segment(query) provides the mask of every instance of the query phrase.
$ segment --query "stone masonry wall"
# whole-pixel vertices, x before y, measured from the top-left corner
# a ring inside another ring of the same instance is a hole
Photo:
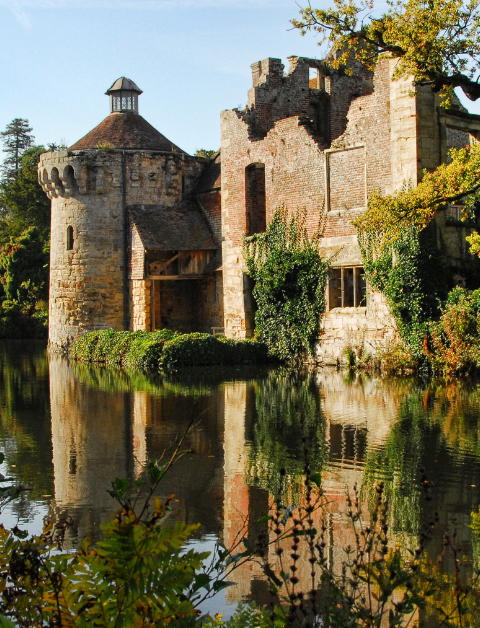
[[[131,283],[132,320],[131,331],[151,330],[151,281],[139,280],[132,280]]]
[[[177,203],[192,190],[204,166],[204,160],[174,153],[131,152],[88,150],[88,151],[44,153],[39,163],[39,180],[52,202],[49,321],[49,342],[52,347],[66,346],[84,331],[107,328],[124,329],[124,288],[133,294],[138,287],[124,286],[124,241],[123,204],[156,204],[171,206]],[[72,251],[67,250],[67,229],[73,227],[74,243]],[[132,314],[134,320],[127,321],[128,327],[136,327],[140,320],[134,304]]]

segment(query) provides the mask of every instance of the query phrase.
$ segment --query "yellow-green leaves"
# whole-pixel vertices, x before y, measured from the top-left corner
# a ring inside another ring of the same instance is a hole
[[[292,25],[304,34],[312,30],[321,36],[320,43],[327,42],[333,50],[330,61],[334,69],[350,65],[353,57],[372,69],[381,55],[387,54],[398,59],[394,78],[412,77],[417,84],[429,85],[443,96],[445,106],[449,106],[455,87],[460,87],[470,99],[475,100],[480,97],[480,86],[476,81],[480,68],[480,21],[478,0],[400,0],[388,2],[389,8],[385,13],[375,16],[372,12],[374,5],[373,1],[335,0],[330,9],[316,9],[308,6],[300,11],[300,20],[292,20]]]
[[[480,143],[457,150],[453,148],[450,152],[451,163],[441,165],[432,173],[424,171],[422,180],[415,188],[410,184],[404,185],[402,189],[390,195],[383,196],[378,192],[372,193],[369,199],[367,211],[357,220],[356,225],[360,232],[382,234],[378,242],[379,250],[386,246],[391,246],[400,236],[403,229],[414,226],[420,231],[432,220],[439,206],[462,199],[465,204],[465,217],[469,216],[480,188]]]

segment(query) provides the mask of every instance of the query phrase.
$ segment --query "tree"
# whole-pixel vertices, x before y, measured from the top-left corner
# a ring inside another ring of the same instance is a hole
[[[38,182],[37,173],[37,167],[41,153],[45,153],[45,147],[40,145],[31,147],[24,151],[16,176],[4,181],[0,189],[0,203],[4,208],[3,230],[0,222],[0,243],[10,236],[17,236],[26,229],[33,226],[37,227],[44,242],[48,242],[50,225],[50,202]]]
[[[4,147],[3,149],[7,156],[3,162],[2,171],[3,179],[8,181],[17,176],[20,169],[22,155],[27,149],[33,145],[34,137],[31,133],[32,129],[29,125],[28,120],[20,118],[15,118],[12,122],[7,125],[5,131],[0,133]]]
[[[372,69],[381,55],[388,54],[398,60],[394,78],[412,76],[417,85],[429,85],[436,92],[441,92],[444,102],[448,106],[455,88],[459,87],[470,100],[477,100],[480,96],[480,17],[479,0],[390,0],[388,11],[375,17],[371,12],[373,8],[373,0],[334,0],[334,7],[325,10],[313,8],[309,5],[300,11],[301,20],[292,20],[293,26],[301,31],[302,35],[312,30],[321,36],[320,44],[327,41],[332,48],[331,65],[337,69],[348,64],[353,57]]]
[[[195,155],[195,156],[204,158],[208,159],[212,159],[218,152],[218,150],[201,149],[197,149]]]

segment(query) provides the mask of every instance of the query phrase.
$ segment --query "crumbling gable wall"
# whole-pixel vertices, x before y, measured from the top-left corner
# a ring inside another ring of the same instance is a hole
[[[242,253],[242,238],[249,230],[248,220],[249,170],[254,166],[264,169],[266,223],[270,221],[276,208],[285,204],[290,211],[305,207],[309,232],[313,233],[322,221],[322,215],[326,212],[324,228],[326,252],[336,253],[345,263],[362,264],[352,220],[365,209],[367,196],[374,188],[386,192],[391,186],[390,145],[390,87],[391,69],[388,61],[380,62],[374,77],[359,66],[354,76],[332,71],[321,61],[292,57],[288,74],[284,76],[281,60],[269,59],[252,65],[253,84],[245,111],[223,111],[221,117],[222,155],[222,208],[225,328],[228,336],[249,337],[253,332],[253,312],[251,308]]]

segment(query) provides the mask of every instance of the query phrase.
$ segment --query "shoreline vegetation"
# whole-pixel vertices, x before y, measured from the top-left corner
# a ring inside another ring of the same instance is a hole
[[[213,336],[207,333],[196,333],[182,334],[166,329],[154,332],[142,331],[131,332],[108,329],[86,333],[76,340],[69,351],[69,357],[77,362],[97,363],[140,370],[155,371],[173,371],[180,367],[191,366],[261,364],[273,363],[277,361],[270,353],[266,344],[256,340],[237,340]]]

